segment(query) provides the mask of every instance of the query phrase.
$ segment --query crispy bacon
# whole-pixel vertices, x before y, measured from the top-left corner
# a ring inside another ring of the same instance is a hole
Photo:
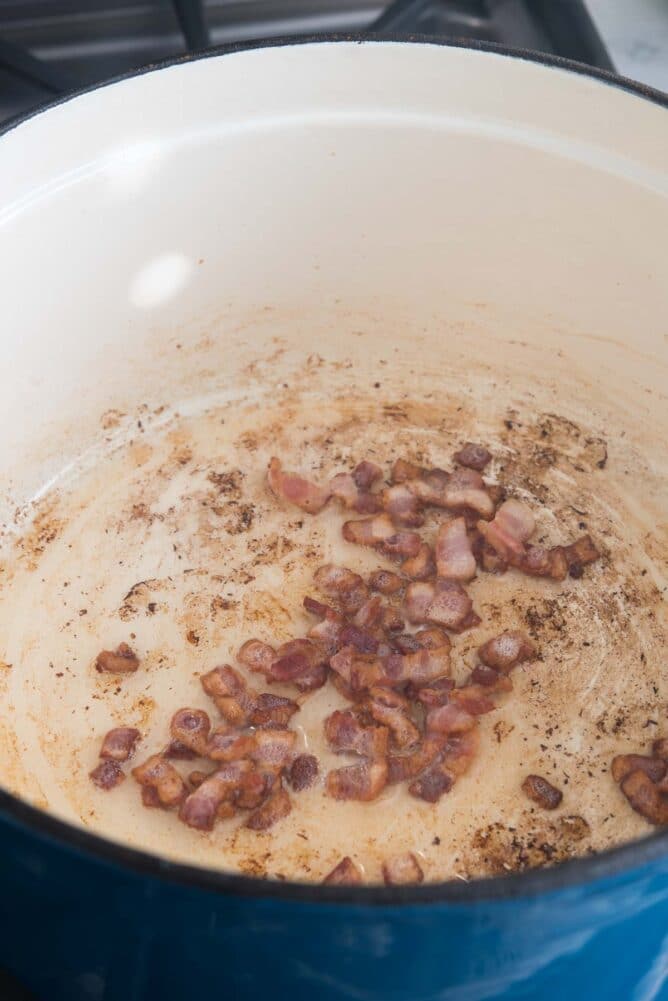
[[[214,761],[221,762],[232,762],[250,756],[257,748],[257,738],[252,734],[239,732],[238,730],[218,729],[212,732],[205,749],[207,757]]]
[[[481,472],[489,462],[493,456],[483,445],[467,442],[459,451],[454,454],[454,459],[459,465],[468,467],[477,471]]]
[[[524,779],[522,785],[522,789],[527,796],[541,807],[547,810],[552,810],[557,808],[560,804],[563,798],[563,793],[542,776],[531,774]]]
[[[385,759],[367,760],[359,764],[343,767],[329,772],[326,782],[326,790],[333,799],[342,800],[372,801],[381,793],[387,782],[388,765]]]
[[[434,582],[411,582],[406,591],[403,606],[404,613],[410,623],[424,623],[428,621],[428,612],[435,596],[436,590]]]
[[[450,478],[450,474],[440,469],[432,469],[430,470],[421,470],[418,477],[404,481],[410,490],[426,505],[442,507],[447,507],[446,500],[446,492]]]
[[[473,728],[476,724],[475,716],[455,702],[450,702],[429,709],[426,717],[426,727],[428,732],[450,735],[463,733]]]
[[[330,494],[340,501],[348,509],[362,513],[373,514],[383,509],[380,497],[359,488],[353,475],[348,473],[340,473],[333,477],[330,483]]]
[[[345,540],[358,545],[369,546],[378,546],[387,539],[396,534],[396,528],[388,513],[382,513],[370,518],[350,521],[345,522],[342,528],[342,533]]]
[[[132,769],[132,775],[140,785],[153,791],[147,795],[158,805],[168,808],[177,806],[184,800],[187,794],[187,788],[180,775],[174,767],[160,755],[151,755],[144,763]]]
[[[171,740],[163,752],[163,758],[175,760],[192,760],[198,756],[197,753],[177,740]]]
[[[121,642],[114,651],[102,651],[97,657],[95,663],[96,670],[101,673],[126,674],[136,672],[139,666],[139,659],[127,643]]]
[[[344,620],[340,614],[327,606],[321,605],[325,611],[321,620],[308,631],[308,638],[320,645],[326,655],[333,655],[341,644],[340,635],[344,625]],[[318,614],[312,609],[313,604],[321,604],[305,597],[304,602],[306,609],[313,614]],[[310,605],[306,605],[307,599]]]
[[[491,518],[494,513],[495,505],[485,487],[484,481],[478,472],[473,469],[459,468],[450,476],[443,493],[442,506],[452,510],[469,509],[476,512],[483,518]]]
[[[315,572],[314,581],[316,588],[338,604],[344,613],[348,614],[356,612],[368,598],[368,590],[361,576],[344,567],[327,564],[322,566]],[[351,522],[350,524],[362,524],[362,522]]]
[[[99,788],[107,791],[118,785],[125,779],[125,775],[118,761],[113,759],[108,759],[100,762],[89,774],[90,779]]]
[[[424,584],[420,585],[424,590],[419,593],[420,603],[415,603],[415,591],[411,592],[411,607],[407,609],[409,620],[415,622],[430,622],[452,631],[460,631],[475,623],[471,598],[459,582],[439,579],[433,584]],[[428,589],[431,588],[431,598],[427,601]],[[408,601],[410,587],[405,597]],[[410,585],[415,589],[419,585]]]
[[[323,663],[323,651],[319,646],[304,638],[287,641],[276,650],[276,657],[272,663],[271,668],[270,679],[275,681],[284,682],[292,681],[312,670]]]
[[[589,534],[583,536],[570,545],[563,547],[563,553],[568,565],[569,572],[571,577],[576,578],[581,577],[584,571],[584,566],[596,561],[601,557]]]
[[[485,714],[491,711],[495,708],[495,704],[489,697],[489,693],[481,686],[474,683],[454,689],[451,693],[450,700],[463,710],[474,716]]]
[[[442,761],[436,761],[434,764],[408,786],[409,793],[413,796],[431,803],[435,803],[453,787],[455,780]]]
[[[515,565],[524,572],[532,576],[546,577],[559,581],[564,580],[568,572],[568,563],[563,548],[558,546],[549,549],[542,546],[528,546],[524,555]]]
[[[200,756],[207,756],[209,734],[211,725],[208,714],[203,710],[184,708],[177,711],[172,718],[170,725],[171,737]]]
[[[405,885],[422,883],[424,879],[424,873],[415,855],[411,851],[385,861],[382,865],[383,878],[386,885]]]
[[[435,547],[435,557],[438,576],[442,578],[458,581],[469,581],[476,575],[476,563],[466,529],[466,524],[464,518],[458,517],[442,524],[439,529]]]
[[[365,601],[353,618],[353,624],[357,627],[364,629],[368,629],[376,625],[381,619],[384,606],[380,595],[375,595]]]
[[[629,773],[622,781],[620,788],[635,811],[639,813],[652,824],[659,825],[668,825],[668,796],[658,788],[644,771],[639,769]]]
[[[256,639],[252,639],[245,642],[239,650],[237,656],[238,661],[256,673],[260,673],[269,678],[271,675],[272,665],[276,657],[276,651],[272,646]]]
[[[367,705],[368,712],[376,722],[386,727],[389,731],[393,744],[400,749],[412,749],[419,743],[421,734],[410,717],[410,704],[408,700],[390,689],[381,687],[372,687],[369,692],[369,699]]]
[[[363,881],[361,872],[349,856],[345,856],[331,871],[322,881],[322,885],[342,885],[346,886],[361,885]]]
[[[383,474],[382,468],[369,460],[364,460],[355,466],[352,474],[354,481],[360,490],[369,490],[374,483],[382,478]]]
[[[306,754],[301,754],[294,759],[288,771],[287,779],[291,787],[294,791],[301,791],[310,787],[314,784],[317,779],[319,771],[318,759],[314,755]]]
[[[373,634],[353,624],[348,624],[342,628],[339,637],[340,643],[344,646],[351,646],[361,653],[369,654],[373,654],[378,651],[379,641]]]
[[[232,801],[239,810],[254,810],[264,801],[276,782],[276,772],[263,772],[251,770],[243,773],[232,795]]]
[[[401,569],[404,574],[413,580],[419,581],[424,580],[436,574],[436,568],[434,554],[431,547],[427,544],[423,542],[420,546],[415,556],[409,557],[402,562]]]
[[[141,734],[138,729],[131,727],[119,727],[110,730],[104,737],[99,755],[100,758],[124,762],[130,759],[134,753]]]
[[[484,665],[477,665],[471,674],[470,679],[472,683],[485,688],[491,693],[512,691],[513,686],[512,681],[508,675]]]
[[[382,504],[383,508],[395,523],[416,527],[421,526],[424,522],[424,516],[420,500],[410,489],[406,484],[396,484],[382,491]]]
[[[278,771],[287,765],[291,758],[297,735],[294,730],[282,729],[264,729],[255,732],[255,748],[250,755],[261,770]]]
[[[253,726],[265,726],[270,723],[279,726],[286,726],[291,718],[299,709],[299,704],[288,698],[267,692],[259,694],[255,699],[253,707],[249,716],[249,724]]]
[[[657,738],[652,745],[652,752],[654,756],[668,762],[668,738]]]
[[[387,755],[389,731],[385,726],[365,726],[356,713],[350,710],[336,710],[325,719],[324,728],[325,735],[331,747],[338,752],[347,752],[374,759]]]
[[[199,830],[212,831],[221,804],[231,797],[240,784],[243,775],[252,768],[249,761],[236,761],[224,765],[204,779],[198,787],[185,798],[179,810],[179,817],[186,825]]]
[[[227,721],[237,726],[247,725],[249,716],[253,709],[255,704],[256,693],[249,688],[241,674],[229,665],[222,665],[202,676],[200,680],[205,691],[214,701],[219,711]]]
[[[283,472],[281,461],[274,456],[270,461],[267,476],[269,486],[274,495],[295,505],[310,514],[318,513],[327,503],[330,497],[330,490],[319,486],[296,474]]]
[[[404,586],[405,582],[403,578],[394,572],[381,569],[370,575],[368,582],[369,590],[376,591],[386,596],[390,596],[399,593]]]
[[[449,674],[451,669],[450,660],[450,643],[436,648],[421,648],[414,652],[405,654],[391,654],[383,659],[384,673],[385,677],[383,680],[386,684],[393,685],[410,682],[416,685],[423,685],[427,684],[435,679]]]
[[[443,736],[435,734],[427,734],[420,745],[412,754],[396,755],[390,755],[388,759],[388,783],[395,783],[408,780],[416,777],[428,767],[443,750],[446,741]]]
[[[535,520],[532,512],[526,505],[517,499],[512,498],[505,501],[499,508],[491,522],[480,521],[477,526],[487,543],[492,546],[499,555],[508,562],[516,562],[525,556],[525,545],[535,529]]]
[[[267,830],[280,820],[287,816],[291,812],[292,806],[289,795],[279,782],[264,803],[260,806],[248,817],[245,826],[253,831],[263,831]]]
[[[425,471],[422,467],[401,458],[395,461],[392,468],[390,480],[394,484],[403,483],[410,480],[419,479]]]
[[[507,673],[520,663],[533,659],[538,655],[534,645],[522,631],[507,631],[487,641],[478,648],[478,655],[482,663],[486,666],[502,672]]]
[[[431,803],[438,801],[445,793],[449,792],[457,778],[463,774],[469,767],[477,751],[479,738],[477,727],[457,736],[449,738],[434,761],[408,788],[410,794]]]
[[[427,685],[415,689],[414,694],[415,699],[423,705],[427,707],[436,707],[446,705],[450,700],[450,693],[454,687],[454,681],[450,678],[439,678]]]
[[[293,683],[300,692],[309,692],[317,689],[321,687],[326,683],[328,676],[328,669],[326,659],[320,662],[315,664],[302,674],[295,678]]]
[[[504,573],[508,568],[508,562],[501,557],[492,546],[488,543],[483,535],[476,527],[471,533],[471,546],[474,557],[478,566],[486,572],[498,574]]]
[[[418,533],[407,531],[400,531],[386,538],[380,543],[379,548],[387,555],[394,558],[415,557],[420,553],[423,545],[421,538]]]
[[[632,772],[638,770],[642,771],[655,783],[659,782],[665,777],[668,767],[665,761],[660,758],[633,754],[619,755],[614,758],[611,765],[611,771],[614,781],[619,784]]]

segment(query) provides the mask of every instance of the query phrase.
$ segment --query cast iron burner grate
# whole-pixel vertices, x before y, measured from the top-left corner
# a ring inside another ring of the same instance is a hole
[[[336,32],[367,32],[396,35],[425,34],[436,37],[492,41],[515,49],[527,49],[564,56],[603,69],[615,69],[582,0],[397,0],[389,5],[378,0],[147,0],[124,0],[123,4],[100,0],[7,0],[0,4],[0,122],[36,108],[50,99],[160,60],[217,45],[285,35],[315,35]]]

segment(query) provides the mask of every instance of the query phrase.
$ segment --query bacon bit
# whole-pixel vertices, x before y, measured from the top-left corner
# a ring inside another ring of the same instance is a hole
[[[198,788],[211,773],[199,770],[192,770],[187,777],[187,784],[193,789]]]
[[[388,513],[395,523],[416,527],[421,526],[425,521],[421,503],[419,499],[406,484],[397,484],[385,489],[382,493],[382,507]]]
[[[389,731],[385,726],[367,726],[363,725],[357,714],[350,710],[336,710],[325,719],[324,728],[326,739],[335,751],[355,753],[361,756],[375,759],[387,755]]]
[[[442,506],[452,510],[470,509],[476,512],[483,518],[491,518],[494,513],[494,502],[485,488],[484,482],[479,473],[472,469],[458,468],[450,477],[443,493]]]
[[[472,613],[472,600],[463,587],[458,582],[446,580],[437,580],[434,589],[434,595],[427,608],[425,619],[453,631],[459,631],[473,624],[471,617]]]
[[[388,514],[383,513],[371,518],[349,521],[343,523],[342,533],[345,540],[358,545],[369,546],[379,546],[384,540],[396,535],[396,528]]]
[[[465,520],[461,516],[441,525],[438,532],[435,548],[435,558],[438,577],[458,581],[470,581],[476,574],[476,562],[471,547],[471,543],[467,534]]]
[[[119,644],[115,651],[102,651],[97,657],[95,663],[96,670],[101,673],[126,674],[136,672],[139,666],[139,659],[129,645],[123,642]]]
[[[261,770],[280,770],[289,763],[297,736],[294,730],[280,729],[264,729],[255,733],[255,739],[256,745],[251,756]]]
[[[453,702],[428,709],[426,720],[427,732],[451,735],[463,733],[473,728],[476,724],[475,717],[463,707]]]
[[[211,733],[206,749],[206,756],[214,761],[223,762],[232,762],[252,755],[257,747],[257,738],[251,734],[245,734],[235,731],[217,729]]]
[[[447,705],[450,700],[449,694],[454,687],[454,681],[449,678],[438,678],[430,684],[416,689],[414,695],[415,699],[427,707],[435,707]]]
[[[415,855],[411,851],[383,862],[382,867],[383,878],[386,885],[401,885],[418,884],[424,882],[424,874]]]
[[[427,649],[438,649],[444,646],[451,647],[450,639],[447,633],[442,629],[435,626],[431,626],[419,630],[413,635],[420,648]]]
[[[508,564],[485,539],[485,538],[476,527],[471,534],[471,545],[472,551],[478,565],[486,572],[494,573],[498,574],[505,573],[508,568]]]
[[[241,777],[238,787],[234,790],[232,800],[238,809],[245,810],[254,810],[265,800],[274,784],[276,776],[275,772],[260,772],[253,770],[245,772]]]
[[[288,815],[292,809],[292,803],[286,790],[279,784],[264,803],[250,815],[246,822],[245,827],[255,831],[264,831],[270,828],[276,823]]]
[[[361,576],[346,568],[327,564],[315,571],[314,582],[317,589],[339,604],[342,610],[347,614],[356,612],[368,598],[368,590]],[[364,524],[364,522],[350,522],[346,524]]]
[[[125,779],[125,775],[117,760],[109,759],[101,762],[89,773],[89,777],[96,786],[106,791],[111,789],[118,785]]]
[[[383,610],[381,621],[381,628],[387,633],[395,633],[405,629],[405,622],[401,617],[397,609],[391,606],[386,606]]]
[[[375,721],[387,727],[390,733],[391,739],[395,746],[402,749],[412,749],[419,743],[421,734],[409,716],[410,704],[408,700],[392,690],[380,687],[375,687],[370,689],[367,707],[368,711]]]
[[[421,538],[417,533],[408,531],[400,531],[385,539],[380,543],[379,548],[386,554],[391,557],[416,557],[421,550],[423,545]]]
[[[156,754],[150,757],[143,763],[132,770],[132,775],[139,784],[152,790],[155,795],[147,794],[149,798],[159,801],[153,805],[160,805],[167,808],[179,805],[185,798],[187,794],[187,788],[180,775],[174,767],[160,755]]]
[[[271,677],[272,665],[276,656],[276,651],[272,646],[256,639],[252,639],[245,642],[239,650],[236,658],[244,665],[254,672],[264,674],[267,678]]]
[[[501,505],[490,523],[482,521],[478,522],[478,529],[487,541],[504,560],[511,562],[520,560],[525,554],[525,545],[535,529],[535,520],[532,512],[526,505],[512,497]]]
[[[554,547],[550,549],[540,546],[529,546],[525,554],[515,565],[525,573],[534,576],[547,577],[559,581],[564,580],[568,572],[568,563],[562,547]]]
[[[278,458],[274,457],[270,460],[268,469],[267,478],[270,489],[277,496],[299,507],[310,514],[316,514],[326,505],[330,497],[329,489],[321,487],[298,475],[282,471],[282,464]]]
[[[353,471],[353,478],[357,486],[361,490],[369,490],[374,483],[383,477],[383,473],[382,468],[370,461],[364,460],[357,465]]]
[[[483,445],[467,442],[459,451],[454,454],[454,459],[458,464],[478,471],[482,471],[492,458],[491,454]]]
[[[167,746],[163,753],[163,757],[167,759],[178,760],[192,760],[198,756],[191,748],[187,747],[179,741],[171,741]]]
[[[249,715],[254,706],[256,693],[247,687],[245,680],[235,669],[228,665],[224,665],[215,668],[201,677],[200,681],[205,691],[214,701],[219,711],[227,721],[234,725],[240,726],[247,725]]]
[[[660,758],[668,763],[668,738],[657,738],[652,745],[652,751],[654,756]]]
[[[446,507],[446,491],[450,478],[450,474],[440,469],[422,470],[417,478],[411,479],[406,481],[408,487],[424,504],[441,507]]]
[[[563,793],[546,779],[538,775],[530,774],[525,779],[522,784],[522,789],[529,799],[530,799],[546,810],[552,810],[557,808],[560,804],[563,798]]]
[[[326,618],[327,614],[334,611],[329,606],[309,596],[305,596],[303,599],[303,607],[308,613],[321,620]]]
[[[403,609],[409,622],[414,623],[425,623],[427,620],[428,611],[434,599],[436,590],[434,582],[413,582],[407,587],[403,605]]]
[[[314,665],[301,675],[294,679],[293,683],[300,692],[309,692],[317,689],[321,687],[326,683],[328,676],[328,669],[326,661],[322,660],[321,662]]]
[[[335,769],[328,774],[326,782],[326,790],[333,799],[342,800],[372,801],[381,793],[387,782],[388,766],[386,760],[381,759]]]
[[[601,557],[589,534],[583,536],[570,545],[563,547],[563,553],[567,563],[569,572],[571,577],[576,578],[581,577],[584,571],[584,566],[596,561]]]
[[[172,718],[170,725],[170,731],[173,739],[201,756],[207,756],[209,735],[211,724],[208,714],[203,710],[183,708],[177,711]]]
[[[362,885],[363,881],[361,872],[348,855],[340,861],[322,881],[322,885],[342,885],[347,886],[358,885]]]
[[[291,699],[267,692],[258,695],[249,717],[249,724],[255,726],[264,726],[269,723],[278,726],[287,726],[291,718],[299,709],[299,705]]]
[[[326,655],[330,656],[335,653],[338,648],[341,644],[340,635],[344,624],[341,615],[326,606],[322,606],[326,611],[324,617],[314,626],[309,630],[308,635],[309,639],[319,644]],[[304,602],[308,601],[305,597]]]
[[[352,474],[342,473],[332,478],[330,482],[330,493],[337,499],[343,503],[344,507],[358,512],[371,514],[383,510],[380,498],[368,492],[359,489]]]
[[[409,784],[408,790],[411,795],[431,803],[435,803],[446,793],[450,791],[454,784],[454,778],[447,770],[442,762],[436,762],[431,768],[426,771],[418,778]]]
[[[404,654],[391,654],[383,660],[386,682],[391,685],[402,684],[406,682],[411,682],[415,685],[423,685],[427,684],[435,679],[449,674],[451,669],[450,660],[450,646],[449,642],[441,647],[428,649],[422,648],[412,653]]]
[[[427,768],[443,750],[446,741],[442,736],[434,734],[428,734],[423,740],[422,744],[412,754],[400,755],[391,755],[388,759],[388,782],[392,784],[414,778]]]
[[[495,708],[495,704],[489,697],[489,695],[482,686],[474,684],[470,684],[454,689],[451,694],[451,701],[470,714],[474,716],[485,714],[491,711]]]
[[[378,640],[370,633],[354,625],[350,624],[343,627],[340,633],[339,638],[340,643],[344,646],[351,646],[361,653],[372,654],[377,652],[379,644]]]
[[[509,676],[492,668],[482,665],[477,665],[470,675],[471,682],[487,689],[491,692],[507,692],[512,690],[513,686],[512,682]]]
[[[185,798],[179,810],[179,819],[190,827],[200,830],[212,831],[221,804],[232,796],[233,792],[239,787],[243,774],[252,768],[249,761],[236,761],[225,765],[209,775],[198,787]]]
[[[315,756],[307,754],[301,754],[294,759],[288,771],[287,778],[289,784],[294,791],[301,791],[310,787],[314,784],[318,776],[319,770],[318,760]]]
[[[639,813],[652,824],[659,825],[668,825],[668,796],[658,788],[644,771],[636,770],[626,776],[621,783],[621,789],[634,810]]]
[[[458,736],[450,738],[432,764],[418,779],[410,784],[408,788],[411,795],[432,803],[437,801],[453,787],[455,780],[467,771],[478,749],[479,734],[477,727]]]
[[[141,735],[138,729],[130,727],[120,727],[110,730],[104,737],[99,755],[103,759],[111,759],[120,762],[124,762],[130,759],[134,753]]]
[[[384,607],[380,596],[376,595],[364,602],[353,618],[353,622],[355,626],[365,629],[371,628],[378,623],[381,618]]]
[[[435,575],[436,571],[436,567],[434,559],[434,554],[429,544],[423,543],[420,547],[416,555],[403,561],[401,567],[402,571],[405,575],[413,580],[424,580]]]
[[[282,682],[292,681],[319,665],[323,663],[323,652],[318,646],[307,639],[301,638],[286,642],[280,646],[276,652],[276,659],[272,662],[270,680]]]
[[[467,771],[478,751],[480,738],[479,728],[476,727],[467,732],[449,739],[443,751],[442,758],[444,764],[452,775],[459,777]]]
[[[489,640],[478,648],[478,655],[483,664],[498,671],[507,673],[520,663],[534,659],[537,655],[537,651],[534,645],[522,631],[507,631]]]
[[[423,468],[404,459],[397,459],[393,465],[390,478],[393,484],[403,483],[410,480],[420,479],[425,472]]]
[[[394,572],[385,570],[379,570],[369,576],[368,586],[371,591],[376,591],[386,596],[394,595],[401,591],[405,583],[404,579]]]
[[[619,755],[614,758],[611,765],[611,771],[614,781],[619,784],[630,774],[635,770],[643,771],[653,783],[659,782],[665,777],[668,767],[665,761],[657,757],[652,757],[635,754],[627,755]]]

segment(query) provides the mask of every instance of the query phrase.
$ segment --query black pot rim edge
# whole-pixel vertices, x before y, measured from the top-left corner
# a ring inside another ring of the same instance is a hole
[[[458,880],[407,887],[326,887],[316,884],[259,879],[175,862],[117,843],[60,820],[0,788],[0,819],[69,850],[83,853],[105,863],[122,866],[140,875],[224,895],[317,904],[371,906],[446,904],[465,905],[497,900],[509,900],[551,893],[615,876],[668,856],[668,831],[660,832],[596,855],[563,862],[553,867],[468,881]],[[442,40],[430,36],[351,33],[272,38],[220,46],[202,52],[171,58],[109,79],[54,100],[0,126],[0,138],[31,119],[80,96],[135,77],[183,63],[256,49],[333,42],[427,44],[495,53],[583,75],[628,92],[668,109],[668,95],[638,82],[557,56],[464,39]]]

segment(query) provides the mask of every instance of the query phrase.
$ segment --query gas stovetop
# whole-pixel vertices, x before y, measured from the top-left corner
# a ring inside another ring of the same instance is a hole
[[[421,33],[441,38],[474,39],[564,56],[602,69],[614,68],[583,0],[397,0],[390,4],[369,0],[126,0],[122,4],[100,0],[0,0],[0,121],[19,115],[59,96],[153,62],[218,45],[284,35],[314,35],[335,32],[370,32],[397,35]]]

